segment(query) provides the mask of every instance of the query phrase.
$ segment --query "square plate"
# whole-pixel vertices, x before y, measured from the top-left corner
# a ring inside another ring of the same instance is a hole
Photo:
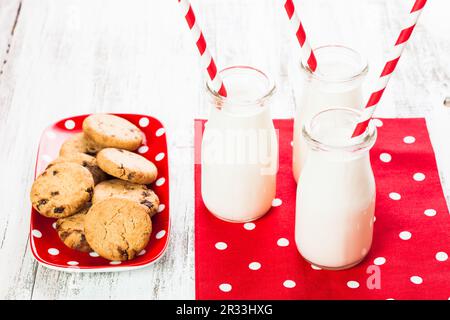
[[[109,272],[126,271],[140,268],[150,265],[162,256],[168,244],[170,228],[169,201],[169,174],[167,148],[165,130],[160,121],[150,116],[133,114],[116,114],[139,127],[145,136],[142,146],[136,152],[151,161],[158,167],[158,179],[150,187],[158,196],[160,200],[159,212],[152,218],[152,231],[151,238],[146,248],[135,259],[128,261],[111,261],[101,258],[95,253],[85,253],[76,251],[65,246],[58,236],[55,227],[56,219],[47,218],[40,215],[36,210],[32,208],[30,228],[30,243],[32,254],[39,263],[49,268],[69,272]],[[49,162],[58,157],[60,147],[65,140],[71,136],[82,131],[82,122],[89,115],[82,115],[63,119],[45,129],[40,140],[35,169],[35,177],[45,170]]]

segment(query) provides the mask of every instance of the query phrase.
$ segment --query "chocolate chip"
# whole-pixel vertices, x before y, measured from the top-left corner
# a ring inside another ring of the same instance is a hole
[[[57,175],[59,172],[56,170],[55,170],[52,172],[53,176]]]
[[[66,231],[62,231],[64,232],[60,232],[59,235],[62,241],[65,241],[67,238],[68,237],[72,234],[71,233]]]
[[[78,250],[83,251],[87,249],[88,247],[88,245],[86,241],[85,235],[80,231],[80,232],[78,232],[80,236],[80,240],[79,243],[76,244],[75,249]]]
[[[87,167],[89,165],[87,161],[83,161],[82,164],[83,167]]]
[[[38,210],[41,208],[39,207],[48,203],[48,199],[40,199],[37,204],[37,208]]]
[[[146,206],[150,209],[152,209],[154,206],[155,205],[151,202],[147,200],[143,200],[139,203],[144,205]]]
[[[122,153],[125,152],[121,149],[118,149],[117,148],[118,152]]]
[[[92,197],[93,191],[94,191],[92,187],[89,187],[89,188],[85,190],[85,191],[91,195]]]
[[[135,174],[136,173],[132,172],[128,174],[127,177],[128,180],[132,180],[134,178]]]
[[[142,194],[142,196],[146,197],[150,195],[151,194],[146,191],[143,191]]]
[[[51,196],[54,196],[59,195],[59,191],[53,191],[52,193],[51,191]]]
[[[128,254],[127,250],[122,249],[121,247],[117,247],[117,249],[121,257],[125,259],[123,260],[128,260]]]
[[[53,213],[63,213],[65,209],[65,207],[63,206],[59,206],[61,207],[55,207],[53,211],[55,212]]]

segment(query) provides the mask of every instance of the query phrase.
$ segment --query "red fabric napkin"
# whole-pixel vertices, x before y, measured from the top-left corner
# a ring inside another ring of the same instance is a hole
[[[291,171],[292,120],[274,120],[275,126],[279,130],[280,166],[277,181],[277,198],[271,211],[262,218],[250,224],[234,224],[221,221],[208,212],[202,201],[200,184],[201,165],[195,164],[195,243],[196,299],[450,299],[450,267],[448,257],[450,253],[450,217],[440,183],[434,155],[424,119],[381,119],[379,123],[377,142],[370,153],[377,187],[376,221],[374,225],[374,238],[372,248],[365,260],[354,268],[343,271],[316,270],[301,257],[296,248],[294,240],[294,223],[296,186]],[[374,271],[367,268],[372,265],[379,269],[381,289],[369,289],[367,281]],[[195,146],[197,161],[200,148],[201,130],[196,130]],[[196,120],[196,125],[203,129],[204,120]],[[396,198],[394,193],[400,194],[400,200],[390,199]]]

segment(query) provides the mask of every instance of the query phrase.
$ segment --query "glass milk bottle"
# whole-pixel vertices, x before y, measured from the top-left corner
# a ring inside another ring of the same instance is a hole
[[[201,193],[205,205],[212,214],[221,219],[232,222],[245,222],[257,219],[269,211],[276,192],[276,176],[278,169],[278,146],[276,134],[270,112],[270,108],[275,90],[275,85],[264,73],[252,67],[240,66],[234,66],[220,72],[228,93],[227,97],[220,96],[207,85],[207,96],[210,107],[210,114],[204,130],[201,149]]]
[[[293,75],[294,81],[294,90],[296,105],[296,110],[294,120],[293,149],[293,162],[292,164],[294,177],[297,182],[302,167],[306,158],[307,150],[306,144],[302,137],[301,131],[304,124],[311,119],[312,116],[330,106],[354,108],[361,109],[363,104],[362,97],[362,84],[368,69],[366,60],[359,54],[355,51],[344,46],[334,45],[330,45],[317,48],[314,50],[318,63],[318,68],[314,74],[300,62],[300,71],[295,70]]]
[[[375,142],[377,136],[375,127],[371,124],[364,134],[356,138],[350,138],[359,116],[359,111],[348,108],[336,108],[323,111],[314,116],[304,127],[302,133],[308,148],[308,155],[301,173],[297,189],[295,233],[295,239],[297,247],[302,256],[309,262],[324,269],[344,269],[352,267],[364,259],[371,247],[373,231],[373,221],[375,205],[375,183],[369,156],[369,152]]]

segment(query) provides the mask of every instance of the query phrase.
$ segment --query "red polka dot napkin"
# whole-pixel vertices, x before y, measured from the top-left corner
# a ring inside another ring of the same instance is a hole
[[[450,252],[450,216],[441,187],[433,151],[424,119],[377,119],[378,139],[370,154],[377,186],[376,220],[374,226],[374,238],[372,248],[365,260],[354,268],[343,271],[333,271],[319,270],[306,262],[297,251],[294,240],[294,225],[296,185],[291,174],[291,160],[292,120],[274,120],[275,126],[279,131],[280,165],[277,181],[277,196],[269,213],[253,223],[239,224],[226,223],[212,216],[203,204],[200,191],[200,164],[195,164],[195,247],[196,299],[450,299],[450,263],[448,259]],[[201,130],[196,130],[195,148],[197,161],[200,148]],[[196,124],[202,128],[203,120],[196,120]]]

